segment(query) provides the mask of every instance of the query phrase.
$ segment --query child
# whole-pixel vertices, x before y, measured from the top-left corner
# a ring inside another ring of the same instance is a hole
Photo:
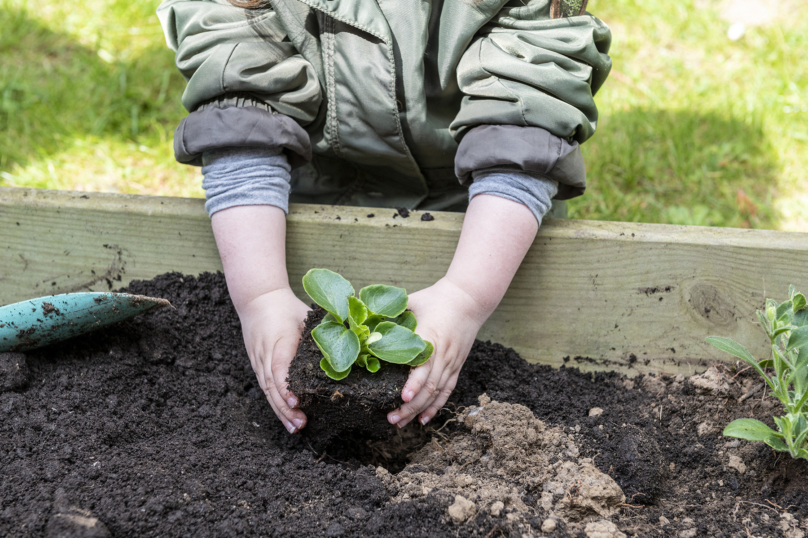
[[[276,414],[291,434],[305,426],[306,418],[285,383],[288,366],[296,351],[308,307],[291,292],[285,267],[285,216],[289,202],[467,211],[458,245],[447,275],[430,287],[410,295],[409,305],[419,320],[417,333],[436,347],[432,359],[412,372],[401,394],[405,404],[388,414],[389,421],[401,428],[417,416],[424,425],[444,406],[480,327],[498,305],[553,202],[583,194],[586,170],[578,146],[594,133],[598,114],[592,97],[608,76],[610,32],[602,22],[585,12],[586,0],[280,0],[240,3],[236,0],[167,0],[157,9],[169,46],[176,51],[176,64],[188,81],[182,102],[190,112],[175,132],[175,155],[180,162],[203,166],[207,205],[232,300],[240,316],[245,344],[259,382]]]

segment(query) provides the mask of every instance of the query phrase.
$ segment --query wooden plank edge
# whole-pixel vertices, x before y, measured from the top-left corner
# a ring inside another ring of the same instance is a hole
[[[755,250],[805,252],[808,234],[713,228],[701,228],[646,224],[562,220],[547,222],[537,240],[544,243],[555,238],[581,240],[592,245],[604,240],[604,245],[622,241],[649,244],[716,246],[732,246]],[[0,188],[0,218],[4,207],[29,208],[35,209],[34,214],[51,209],[70,209],[72,214],[83,211],[104,215],[118,215],[122,213],[151,217],[167,216],[187,220],[189,227],[200,232],[199,239],[208,242],[210,230],[203,200],[132,195],[97,194],[26,189]],[[403,219],[392,209],[305,205],[292,205],[289,218],[290,225],[306,223],[333,226],[347,230],[352,226],[376,228],[385,227],[418,228],[444,232],[444,244],[461,231],[463,215],[456,213],[432,212],[435,220],[427,222],[421,221],[418,212],[413,212],[409,218]],[[659,356],[654,358],[650,367],[629,358],[616,360],[612,357],[595,357],[578,361],[575,365],[585,370],[616,370],[634,372],[652,371],[691,372],[702,368],[705,363],[702,359],[677,359]],[[563,362],[560,356],[544,362],[558,365]]]
[[[608,221],[593,221],[569,219],[546,219],[536,240],[562,238],[711,246],[733,246],[743,248],[808,252],[808,233],[764,230],[706,227]],[[0,206],[7,205],[62,208],[152,215],[166,215],[207,219],[202,199],[69,191],[0,187]],[[353,226],[394,227],[441,230],[460,233],[463,219],[463,213],[430,211],[435,220],[423,222],[420,217],[427,211],[411,211],[409,218],[400,218],[394,208],[377,208],[299,204],[290,204],[289,222],[328,222],[347,228]]]

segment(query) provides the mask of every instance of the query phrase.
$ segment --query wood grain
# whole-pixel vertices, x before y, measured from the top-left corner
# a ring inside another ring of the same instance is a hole
[[[729,359],[703,341],[708,334],[732,337],[763,357],[767,345],[753,319],[765,296],[782,299],[790,282],[807,291],[803,268],[808,266],[808,234],[767,231],[565,220],[547,220],[502,303],[479,336],[513,347],[531,362],[574,365],[589,370],[619,370],[634,373],[652,371],[693,373],[709,361]],[[59,292],[115,289],[135,279],[147,279],[171,270],[191,274],[222,269],[202,200],[0,188],[0,305]],[[296,292],[304,298],[300,278],[311,267],[327,267],[348,277],[356,288],[372,283],[391,283],[413,291],[428,286],[444,274],[459,236],[463,215],[434,212],[435,221],[422,222],[418,212],[403,220],[391,209],[293,205],[288,218],[288,270]]]

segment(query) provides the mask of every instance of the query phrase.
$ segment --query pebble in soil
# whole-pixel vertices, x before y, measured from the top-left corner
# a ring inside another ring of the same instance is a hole
[[[541,503],[545,485],[558,480],[551,475],[534,491],[520,473],[509,474],[507,456],[489,469],[469,459],[468,470],[488,474],[492,484],[512,483],[517,496],[485,504],[469,484],[443,485],[409,498],[388,488],[388,478],[401,485],[409,475],[470,474],[455,461],[441,460],[425,446],[408,462],[399,456],[396,464],[410,469],[385,479],[377,469],[380,454],[396,443],[411,450],[417,447],[402,435],[360,451],[356,439],[335,438],[322,450],[313,450],[302,435],[289,436],[272,414],[256,382],[241,340],[240,326],[221,275],[204,274],[197,278],[171,274],[130,285],[129,292],[168,298],[177,310],[163,309],[71,341],[27,354],[24,382],[5,366],[0,373],[0,536],[42,536],[59,530],[64,514],[86,518],[113,536],[504,536],[539,535],[543,527],[552,536],[571,535],[567,523],[553,515],[558,498],[546,509]],[[538,420],[565,440],[555,461],[591,458],[597,470],[612,477],[627,497],[626,505],[607,519],[593,515],[572,524],[584,526],[577,536],[778,536],[804,538],[808,516],[808,470],[804,461],[793,461],[763,445],[720,437],[720,427],[735,418],[752,417],[769,422],[780,405],[761,391],[739,402],[760,381],[747,373],[717,369],[719,383],[711,388],[677,376],[627,378],[614,373],[589,373],[527,364],[513,351],[494,344],[475,343],[443,420],[468,416],[485,392],[497,405],[518,404],[530,410],[524,421]],[[501,442],[519,447],[529,433],[498,441],[473,432],[462,418],[431,434],[442,448],[453,446],[461,454],[480,454]],[[629,448],[626,437],[657,442],[646,454]],[[579,455],[563,455],[571,440]],[[597,406],[604,413],[589,417],[589,410]],[[527,508],[515,510],[517,499]]]

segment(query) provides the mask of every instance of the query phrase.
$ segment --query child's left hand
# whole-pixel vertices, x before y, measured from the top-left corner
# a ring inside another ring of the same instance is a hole
[[[388,414],[388,421],[402,428],[420,413],[420,424],[425,424],[435,416],[448,399],[457,382],[458,376],[480,328],[497,307],[536,235],[539,222],[525,205],[495,195],[479,194],[470,201],[454,257],[445,277],[432,286],[410,295],[409,306],[419,321],[415,333],[434,345],[435,350],[430,360],[412,371],[402,393],[405,404]]]
[[[472,297],[445,276],[434,285],[409,296],[409,307],[418,319],[417,334],[434,345],[435,351],[429,361],[413,370],[402,392],[402,398],[406,403],[388,414],[389,422],[402,428],[418,414],[421,424],[425,424],[434,417],[447,401],[456,384],[459,374],[479,330],[489,313],[482,308]]]

